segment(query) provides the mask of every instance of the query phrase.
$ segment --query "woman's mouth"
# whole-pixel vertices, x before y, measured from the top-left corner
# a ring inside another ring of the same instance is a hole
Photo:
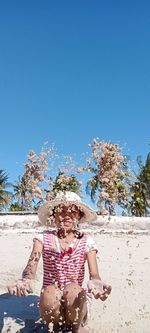
[[[62,224],[65,226],[70,226],[71,222],[70,221],[66,221]]]
[[[73,219],[67,218],[62,222],[65,223],[71,223],[73,221],[71,220]]]

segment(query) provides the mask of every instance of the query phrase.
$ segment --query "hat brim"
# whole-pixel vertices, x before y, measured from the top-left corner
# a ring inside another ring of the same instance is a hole
[[[39,208],[38,212],[38,216],[40,221],[43,225],[47,225],[50,224],[49,220],[51,216],[53,216],[53,209],[63,203],[65,206],[69,206],[73,204],[77,206],[84,214],[84,215],[80,220],[79,222],[93,222],[97,220],[97,215],[95,211],[85,204],[81,202],[71,201],[62,202],[61,200],[56,202],[56,200],[52,200],[48,202],[47,202],[42,206]],[[51,225],[55,223],[55,221],[54,220],[51,224]],[[52,213],[50,213],[51,211]]]

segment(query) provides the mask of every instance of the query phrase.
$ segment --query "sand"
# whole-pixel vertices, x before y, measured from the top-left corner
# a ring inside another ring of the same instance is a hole
[[[150,333],[150,237],[149,233],[139,232],[120,232],[116,233],[112,230],[107,233],[101,231],[96,233],[96,229],[94,233],[91,231],[99,249],[98,256],[98,263],[100,272],[103,279],[112,285],[112,293],[109,298],[104,302],[94,299],[92,305],[91,318],[88,322],[92,333],[108,333],[112,332],[127,333]],[[34,332],[34,324],[39,318],[37,304],[42,283],[42,260],[40,261],[35,281],[33,285],[34,289],[34,293],[25,298],[14,297],[7,294],[7,285],[21,277],[21,273],[26,264],[32,247],[32,240],[36,232],[32,230],[20,231],[22,230],[0,230],[0,254],[1,258],[0,275],[0,332],[24,332],[28,333]],[[85,286],[88,279],[88,272],[86,267]]]

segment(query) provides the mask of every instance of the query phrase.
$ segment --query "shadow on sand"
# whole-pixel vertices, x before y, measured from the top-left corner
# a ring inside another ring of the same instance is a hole
[[[36,295],[30,295],[24,298],[8,295],[10,294],[7,293],[0,295],[0,332],[25,333],[42,332],[44,333],[48,331],[39,323],[40,318],[39,314],[38,305],[39,297]],[[6,327],[5,328],[5,323],[7,323]]]

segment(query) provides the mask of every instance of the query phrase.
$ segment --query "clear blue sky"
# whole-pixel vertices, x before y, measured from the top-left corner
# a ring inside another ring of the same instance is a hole
[[[150,148],[147,143],[150,139],[150,1],[115,1],[61,0],[57,1],[43,0],[7,1],[0,1],[0,108],[1,114],[0,139],[1,143],[0,156],[0,169],[5,169],[8,173],[11,181],[17,179],[22,170],[21,166],[25,162],[27,153],[32,147],[38,154],[45,140],[56,144],[57,149],[65,154],[74,154],[77,159],[88,149],[87,145],[94,137],[118,143],[122,146],[126,145],[126,151],[134,160],[137,155],[142,155],[144,160]]]

